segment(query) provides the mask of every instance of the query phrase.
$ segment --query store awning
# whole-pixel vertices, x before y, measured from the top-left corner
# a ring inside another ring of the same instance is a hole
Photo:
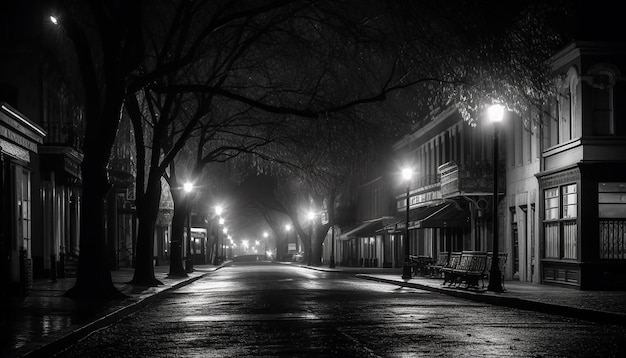
[[[340,235],[340,240],[345,240],[356,237],[371,237],[381,233],[377,233],[384,225],[386,218],[380,218],[373,220],[367,221],[357,225],[349,229]]]
[[[456,227],[463,227],[470,224],[470,214],[468,210],[464,210],[458,209],[455,205],[448,203],[440,206],[438,210],[425,217],[417,222],[417,228],[433,228]]]
[[[452,203],[444,203],[438,205],[428,206],[412,209],[409,213],[409,229],[432,227],[462,227],[469,223],[469,212],[466,210],[458,210]],[[378,230],[381,234],[383,232],[392,233],[405,230],[405,225],[406,219],[405,215],[402,215]]]

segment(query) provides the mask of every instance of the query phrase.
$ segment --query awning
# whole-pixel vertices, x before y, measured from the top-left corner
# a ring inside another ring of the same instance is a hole
[[[415,224],[420,220],[425,217],[427,217],[435,211],[441,206],[435,205],[433,206],[424,206],[412,209],[409,212],[409,228],[415,228]],[[404,230],[406,221],[406,215],[405,213],[389,221],[389,222],[377,231],[380,233],[390,233],[402,231]]]
[[[384,226],[384,221],[387,218],[378,218],[380,219],[370,220],[357,225],[349,229],[345,232],[341,234],[339,238],[342,240],[345,240],[356,237],[369,237],[376,236],[378,231]]]
[[[420,220],[417,224],[417,228],[427,228],[462,227],[466,226],[470,224],[470,214],[468,210],[460,210],[454,205],[449,203],[440,206],[438,210]]]
[[[412,209],[409,213],[409,229],[432,227],[461,227],[469,224],[469,211],[457,209],[453,204],[447,203],[436,205],[428,206]],[[384,232],[390,233],[399,232],[405,230],[405,225],[406,219],[405,215],[402,215],[379,230],[380,234]]]

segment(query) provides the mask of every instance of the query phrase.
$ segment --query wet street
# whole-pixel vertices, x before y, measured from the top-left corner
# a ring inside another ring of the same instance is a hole
[[[58,355],[65,357],[244,357],[273,356],[296,357],[393,357],[426,356],[456,357],[467,356],[517,357],[600,357],[622,356],[626,354],[626,331],[623,327],[598,324],[555,316],[472,302],[435,293],[363,280],[348,274],[323,272],[287,265],[264,263],[234,263],[191,284],[167,294],[160,300],[108,327],[96,332]]]

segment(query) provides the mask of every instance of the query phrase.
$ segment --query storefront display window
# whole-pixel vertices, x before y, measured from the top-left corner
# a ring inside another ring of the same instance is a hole
[[[604,259],[626,259],[626,183],[604,182],[598,183],[598,202],[600,247],[600,257]]]
[[[577,259],[577,224],[576,219],[578,211],[577,184],[570,184],[568,185],[546,189],[544,192],[545,205],[544,240],[545,245],[544,255],[546,258],[567,259]]]

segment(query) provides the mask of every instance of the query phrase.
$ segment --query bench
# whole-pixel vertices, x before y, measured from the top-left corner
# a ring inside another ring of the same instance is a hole
[[[431,278],[442,275],[441,274],[441,269],[447,264],[448,260],[448,253],[446,252],[440,252],[437,257],[437,260],[433,263],[427,266]]]
[[[431,256],[421,256],[409,255],[409,257],[412,269],[412,276],[417,276],[418,274],[424,276],[428,271],[428,266],[434,262]]]
[[[457,268],[452,271],[452,276],[453,282],[459,286],[465,283],[465,288],[478,288],[479,280],[484,279],[488,253],[481,251],[463,251],[461,255],[461,259]],[[483,286],[484,288],[484,281]]]
[[[479,282],[482,282],[482,288],[485,288],[485,280],[489,277],[492,259],[492,253],[480,251],[463,251],[448,253],[444,252],[439,254],[437,263],[430,265],[432,272],[436,270],[443,274],[443,281],[442,285],[446,285],[459,287],[463,284],[465,289],[474,288],[479,288]],[[500,251],[499,256],[499,267],[502,274],[502,282],[504,282],[504,272],[508,254]]]
[[[443,286],[447,283],[451,283],[454,279],[453,272],[457,268],[460,263],[462,252],[453,252],[449,254],[449,259],[446,263],[441,269],[441,272],[444,276]]]

